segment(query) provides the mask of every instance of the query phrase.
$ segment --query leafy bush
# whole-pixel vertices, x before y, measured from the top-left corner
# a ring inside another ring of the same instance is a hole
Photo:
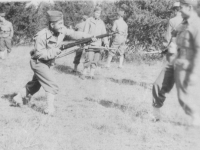
[[[115,19],[117,10],[122,8],[125,12],[125,16],[124,18],[127,23],[129,27],[128,36],[130,42],[129,43],[130,46],[138,47],[142,47],[144,48],[139,50],[144,50],[152,48],[155,49],[159,48],[162,42],[162,34],[166,31],[166,27],[168,20],[172,14],[170,10],[173,0],[132,0],[130,1],[120,0],[114,3],[104,1],[97,5],[101,5],[103,10],[102,13],[102,18],[106,24],[107,29],[110,30]],[[90,16],[93,12],[94,4],[92,1],[55,1],[55,5],[49,4],[51,3],[41,2],[38,7],[31,5],[27,8],[27,2],[18,2],[0,3],[0,9],[6,13],[6,18],[12,22],[14,27],[15,34],[14,35],[14,42],[19,43],[21,39],[30,41],[36,32],[47,26],[46,14],[47,10],[59,10],[63,12],[64,16],[65,26],[70,26],[68,25],[75,26],[79,22],[82,15],[86,15]]]

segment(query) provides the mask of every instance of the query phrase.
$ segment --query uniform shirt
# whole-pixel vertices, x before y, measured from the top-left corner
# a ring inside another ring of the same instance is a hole
[[[179,49],[178,56],[179,62],[181,58],[181,61],[185,67],[184,69],[185,69],[191,73],[192,74],[200,75],[200,20],[197,14],[194,14],[187,20],[185,29],[177,36],[177,45]]]
[[[0,37],[8,37],[12,38],[14,33],[12,23],[6,20],[2,21],[4,22],[0,22]]]
[[[165,42],[164,43],[165,47],[166,45],[167,47],[170,42],[172,37],[172,31],[176,31],[179,25],[182,23],[183,19],[181,15],[181,13],[178,13],[175,17],[170,19],[168,24],[167,31],[164,37]],[[176,43],[175,39],[174,38],[172,42]]]
[[[37,59],[46,60],[50,60],[55,58],[61,51],[58,46],[59,43],[57,42],[62,42],[62,39],[61,41],[57,40],[60,38],[58,38],[62,33],[58,36],[53,35],[53,32],[47,28],[45,28],[37,33],[34,38],[35,43],[34,45],[35,49],[34,52],[35,52],[33,57]],[[67,29],[66,29],[64,34],[69,35],[73,34],[73,30]]]
[[[115,20],[113,24],[112,31],[117,32],[116,36],[117,35],[120,35],[125,37],[126,38],[128,34],[128,26],[124,20],[122,19],[124,18],[120,18],[116,20]]]
[[[84,32],[93,36],[97,36],[99,35],[106,34],[106,28],[104,22],[100,19],[96,19],[92,17],[91,17],[87,19],[85,23],[85,26],[83,32]],[[91,43],[91,45],[100,46],[101,46],[102,42],[100,38],[99,40],[95,41],[96,42]],[[103,38],[103,41],[105,45],[106,45],[110,44],[108,43],[108,39],[106,38],[107,37]]]
[[[57,36],[53,35],[53,32],[46,28],[40,31],[35,35],[34,40],[35,41],[34,48],[35,46],[33,58],[43,60],[51,60],[55,58],[61,51],[59,48],[62,43],[65,36],[69,36],[74,39],[80,39],[88,37],[90,37],[92,36],[85,33],[78,31],[77,32],[71,29],[69,29],[64,26],[62,29],[61,33]]]

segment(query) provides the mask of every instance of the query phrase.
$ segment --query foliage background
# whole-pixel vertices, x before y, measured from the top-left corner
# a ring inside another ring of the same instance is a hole
[[[100,2],[96,5],[101,5],[102,9],[102,18],[106,24],[108,32],[112,26],[113,21],[115,20],[116,12],[119,8],[125,11],[125,15],[124,18],[127,23],[129,27],[129,45],[136,50],[139,46],[141,50],[153,48],[156,49],[160,47],[162,42],[162,36],[166,29],[168,19],[173,15],[170,9],[173,3],[173,0],[132,0],[130,1],[120,0],[112,3],[106,1]],[[14,2],[0,3],[0,9],[2,12],[6,12],[6,19],[12,22],[14,27],[14,31],[15,31],[13,40],[14,44],[26,42],[30,42],[35,33],[47,26],[46,14],[47,10],[59,10],[63,12],[64,16],[65,25],[74,27],[80,20],[82,15],[86,15],[91,16],[95,5],[93,1],[55,1],[55,4],[53,6],[51,3],[41,2],[37,8],[35,5],[30,5],[27,7],[28,2]]]

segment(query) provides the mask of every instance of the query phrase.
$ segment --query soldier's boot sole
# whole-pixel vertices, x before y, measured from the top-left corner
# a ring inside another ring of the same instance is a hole
[[[13,97],[13,101],[15,105],[22,106],[23,104],[23,100],[21,94],[22,93],[18,93],[17,95]]]

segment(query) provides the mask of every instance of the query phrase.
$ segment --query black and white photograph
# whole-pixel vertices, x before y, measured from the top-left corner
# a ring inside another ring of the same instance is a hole
[[[200,0],[0,0],[0,150],[200,150]]]

